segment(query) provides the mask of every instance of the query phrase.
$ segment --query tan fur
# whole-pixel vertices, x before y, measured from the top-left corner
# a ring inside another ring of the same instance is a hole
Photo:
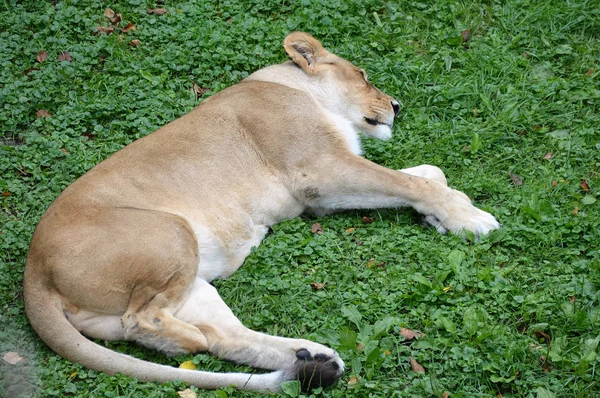
[[[474,207],[465,195],[447,187],[443,172],[432,166],[421,166],[401,172],[387,169],[362,158],[357,133],[388,139],[398,103],[369,83],[363,70],[325,50],[318,41],[306,33],[294,32],[285,39],[284,47],[292,61],[259,70],[242,82],[217,94],[186,115],[117,152],[68,187],[43,216],[33,236],[25,270],[25,303],[31,324],[45,342],[60,355],[91,368],[110,373],[120,372],[146,380],[183,380],[203,388],[216,388],[233,384],[240,388],[277,390],[281,381],[302,376],[303,363],[314,363],[324,386],[341,376],[344,364],[334,351],[314,342],[264,335],[243,327],[207,281],[231,275],[274,223],[297,216],[308,210],[323,213],[344,209],[412,206],[441,231],[485,233],[499,226],[492,216]],[[85,339],[79,332],[94,338],[133,340],[171,355],[186,352],[208,351],[224,358],[275,371],[264,375],[199,373],[157,365],[112,352]],[[303,383],[303,387],[313,387],[317,384]]]

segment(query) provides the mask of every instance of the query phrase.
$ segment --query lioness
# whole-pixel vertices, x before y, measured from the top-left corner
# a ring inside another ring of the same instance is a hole
[[[119,372],[143,380],[163,382],[178,379],[201,388],[217,388],[232,385],[249,390],[278,390],[282,381],[299,378],[303,389],[330,385],[342,375],[345,365],[334,350],[311,341],[270,336],[244,328],[209,281],[231,275],[266,235],[270,225],[310,210],[319,213],[348,209],[412,206],[440,231],[486,233],[500,226],[493,216],[474,207],[467,196],[448,187],[443,172],[434,166],[420,166],[398,172],[362,159],[358,133],[389,140],[394,118],[399,112],[399,103],[370,84],[363,70],[324,49],[321,43],[307,33],[295,32],[285,38],[283,45],[291,61],[259,70],[245,80],[209,98],[191,112],[121,150],[89,171],[65,190],[43,216],[33,236],[25,270],[24,291],[27,314],[34,329],[55,352],[72,361],[111,374]],[[207,351],[227,360],[275,371],[265,374],[215,373],[172,368],[117,353],[87,340],[83,335],[104,340],[130,340],[170,355]]]

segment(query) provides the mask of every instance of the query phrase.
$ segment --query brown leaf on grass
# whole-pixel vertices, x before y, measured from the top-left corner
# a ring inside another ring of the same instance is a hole
[[[349,379],[347,384],[351,386],[358,384],[360,380],[359,379],[357,376],[351,376]]]
[[[355,231],[355,228],[353,227],[351,227],[345,230],[346,233],[350,233]]]
[[[572,215],[577,216],[578,214],[578,206],[577,206],[573,209],[572,214]]]
[[[72,58],[69,52],[67,51],[61,51],[58,56],[58,60],[61,62],[65,61],[70,62],[72,61]]]
[[[114,32],[114,28],[113,27],[97,26],[96,29],[98,35],[100,35],[103,33],[107,35],[109,35],[113,33]]]
[[[3,356],[3,360],[8,363],[12,365],[14,365],[21,361],[26,360],[26,358],[22,357],[16,352],[8,352]]]
[[[399,332],[403,337],[404,335],[405,340],[409,341],[414,339],[416,338],[417,339],[421,338],[425,336],[424,334],[418,331],[414,331],[406,328],[401,328]]]
[[[468,42],[471,38],[471,33],[469,29],[465,30],[464,29],[461,33],[462,38],[463,42]]]
[[[311,282],[310,285],[314,291],[319,290],[323,288],[327,285],[327,282],[321,283]]]
[[[152,14],[160,16],[165,14],[169,12],[168,11],[166,8],[157,8],[155,9],[147,9],[147,14]]]
[[[2,191],[2,195],[3,197],[7,197],[11,196],[10,192],[8,191],[4,191],[3,193]]]
[[[194,82],[193,89],[194,91],[198,97],[200,97],[210,90],[211,89],[209,89],[205,87],[200,87],[195,83]]]
[[[569,296],[569,299],[571,303],[575,303],[575,296]]]
[[[320,235],[323,233],[323,229],[321,225],[318,223],[312,224],[311,231],[313,234],[316,233]]]
[[[44,110],[39,110],[36,112],[36,116],[37,118],[50,117],[51,115],[48,111]]]
[[[105,17],[110,19],[115,17],[115,12],[111,8],[107,8],[104,12],[104,15]]]
[[[539,339],[545,340],[543,341],[548,344],[552,341],[551,336],[546,333],[542,331],[535,331],[534,333],[536,337],[539,341]]]
[[[590,68],[586,71],[585,76],[589,77],[593,75],[595,71],[595,69],[594,68]]]
[[[511,172],[509,172],[509,174],[515,186],[521,186],[522,184],[522,179],[517,175]]]
[[[357,342],[355,346],[358,351],[363,352],[365,348],[366,347],[361,344]]]
[[[552,152],[548,152],[543,158],[543,159],[548,160],[552,158],[553,154]]]
[[[374,218],[372,217],[363,216],[361,221],[362,221],[363,224],[370,224],[374,222]]]
[[[442,394],[442,398],[449,398],[449,393],[447,392],[443,392]]]
[[[40,63],[43,63],[48,57],[47,53],[43,50],[42,50],[37,54],[36,59],[36,61]]]
[[[129,45],[132,47],[139,47],[137,46],[141,45],[141,41],[137,39],[135,39],[131,41],[130,40]]]
[[[122,21],[122,15],[123,14],[119,13],[114,16],[115,17],[110,18],[111,23],[114,25],[115,25]]]
[[[133,30],[133,31],[137,30],[136,26],[134,25],[130,22],[123,28],[121,28],[121,31],[124,33],[128,33],[128,32]]]
[[[29,68],[22,72],[24,76],[28,76],[30,72],[31,73],[33,71],[39,70],[39,68],[33,67]]]
[[[580,182],[580,187],[581,187],[583,191],[588,192],[590,191],[590,188],[586,180],[582,179]]]
[[[183,398],[196,398],[197,396],[195,392],[189,388],[187,388],[185,389],[177,392],[178,395]]]
[[[553,186],[551,187],[556,187],[558,183],[556,180],[553,180],[551,184]]]
[[[409,361],[413,372],[418,373],[424,373],[425,371],[425,369],[411,356]]]

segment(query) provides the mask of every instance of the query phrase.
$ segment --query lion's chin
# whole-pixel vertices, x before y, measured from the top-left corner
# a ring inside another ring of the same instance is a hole
[[[386,141],[392,137],[392,129],[390,125],[384,124],[379,124],[375,126],[369,125],[362,129],[363,133],[368,136],[371,137]]]

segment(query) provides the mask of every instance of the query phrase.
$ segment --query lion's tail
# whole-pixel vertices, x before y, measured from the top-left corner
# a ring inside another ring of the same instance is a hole
[[[115,352],[99,345],[89,340],[79,333],[67,319],[62,310],[60,303],[42,282],[26,276],[24,286],[24,292],[26,312],[32,326],[44,342],[54,351],[63,357],[86,367],[113,375],[119,373],[145,381],[166,382],[176,380],[183,381],[200,388],[211,389],[233,386],[246,390],[267,390],[276,391],[280,390],[280,383],[285,377],[282,371],[260,374],[232,373],[217,373],[182,369],[153,363]]]

